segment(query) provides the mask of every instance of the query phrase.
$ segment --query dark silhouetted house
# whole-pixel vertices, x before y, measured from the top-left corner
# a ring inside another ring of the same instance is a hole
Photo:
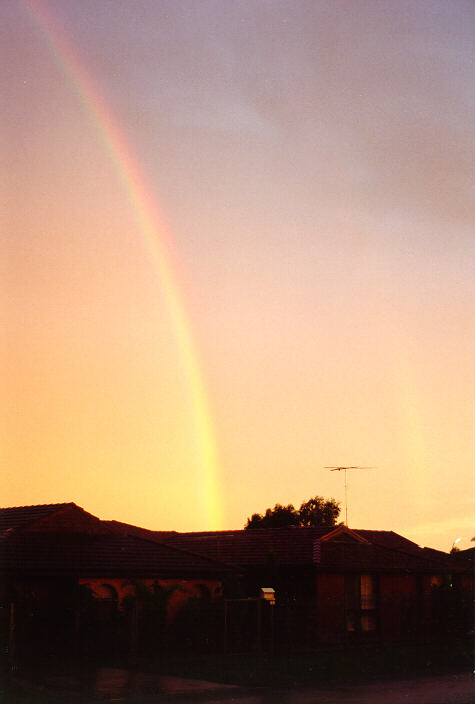
[[[185,604],[198,599],[209,602],[222,595],[222,580],[233,570],[215,560],[146,538],[117,532],[104,522],[74,504],[75,503],[0,509],[0,553],[2,632],[17,656],[35,656],[39,648],[68,651],[82,643],[83,649],[116,650],[122,640],[122,650],[138,646],[142,630],[156,623],[156,635],[148,633],[147,639],[159,641],[166,623],[176,621]]]
[[[265,642],[284,648],[358,642],[391,642],[462,633],[470,629],[473,563],[439,551],[423,548],[392,531],[356,530],[345,527],[261,529],[187,533],[153,531],[115,521],[102,521],[72,503],[0,509],[1,627],[11,654],[23,657],[37,653],[38,649],[106,653],[153,652],[162,647],[223,647],[238,649],[261,647]],[[275,601],[262,599],[266,589],[275,591]]]
[[[362,640],[394,641],[427,637],[455,628],[461,631],[469,629],[472,575],[467,565],[442,552],[423,548],[392,531],[354,530],[343,526],[333,527],[237,530],[231,531],[184,533],[147,533],[156,540],[232,565],[244,575],[228,596],[257,596],[262,586],[276,589],[276,618],[281,640],[289,644],[341,643]],[[131,534],[142,529],[110,521],[117,529]]]
[[[456,560],[461,560],[471,564],[475,566],[475,547],[473,547],[463,550],[459,550],[452,553]]]

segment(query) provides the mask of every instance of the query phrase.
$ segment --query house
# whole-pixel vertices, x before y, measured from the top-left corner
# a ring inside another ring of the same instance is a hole
[[[13,658],[38,657],[38,652],[85,653],[111,657],[137,653],[152,654],[162,649],[209,648],[240,650],[265,647],[296,648],[335,644],[394,642],[462,634],[471,629],[472,563],[436,550],[421,547],[392,531],[356,530],[342,525],[335,527],[262,529],[182,533],[174,531],[154,531],[115,521],[103,521],[71,503],[0,509],[0,614],[4,644]]]
[[[212,559],[179,548],[142,537],[120,533],[73,503],[0,509],[0,555],[2,632],[6,638],[11,656],[26,658],[48,651],[71,653],[80,646],[81,651],[113,652],[160,647],[169,624],[183,622],[182,613],[189,604],[199,600],[208,604],[221,597],[223,580],[233,569]]]
[[[467,565],[445,553],[420,547],[411,541],[391,531],[357,530],[341,525],[336,527],[262,529],[185,533],[147,533],[150,538],[232,565],[242,574],[241,579],[228,587],[227,597],[235,600],[236,621],[242,621],[242,598],[258,595],[262,587],[273,587],[276,592],[275,626],[277,639],[286,644],[314,646],[323,643],[392,642],[417,638],[430,638],[454,629],[469,630],[472,575]],[[131,534],[144,530],[110,521],[114,529]]]
[[[475,546],[467,549],[455,551],[453,554],[456,559],[465,561],[469,562],[473,565],[475,562]]]

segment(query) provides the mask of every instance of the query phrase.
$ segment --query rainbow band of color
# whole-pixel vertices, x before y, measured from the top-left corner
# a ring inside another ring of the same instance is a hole
[[[97,86],[72,48],[71,41],[66,39],[64,30],[43,4],[37,0],[24,0],[24,5],[35,25],[41,32],[60,71],[72,86],[96,130],[100,135],[118,174],[134,212],[140,231],[161,285],[188,382],[191,398],[204,481],[203,491],[209,528],[216,529],[222,526],[221,508],[222,504],[219,488],[219,478],[216,445],[210,409],[191,331],[166,252],[166,240],[170,239],[135,158],[128,145],[117,120],[113,115]]]

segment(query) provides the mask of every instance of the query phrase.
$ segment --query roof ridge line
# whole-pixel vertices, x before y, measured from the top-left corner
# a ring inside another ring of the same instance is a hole
[[[436,560],[431,558],[423,553],[424,549],[419,546],[417,546],[419,553],[414,553],[407,550],[402,549],[398,547],[391,547],[383,545],[379,543],[373,543],[378,547],[388,551],[396,552],[404,555],[408,555],[416,558],[421,559],[427,562],[436,563]],[[450,555],[443,553],[448,557]]]
[[[50,503],[40,504],[34,504],[22,505],[14,506],[0,507],[0,511],[20,509],[47,508],[45,507],[57,508],[67,506],[74,505],[80,508],[75,502],[69,502]]]
[[[145,536],[126,534],[126,536],[120,536],[122,537],[126,537],[144,541],[145,542],[157,545],[157,544],[167,549],[173,550],[173,551],[190,555],[203,559],[208,562],[229,568],[236,569],[234,565],[211,558],[205,555],[200,554],[187,549],[180,548],[168,543],[162,542],[157,541]]]

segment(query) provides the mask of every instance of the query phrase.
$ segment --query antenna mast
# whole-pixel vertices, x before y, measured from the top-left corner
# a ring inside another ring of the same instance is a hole
[[[334,466],[330,467],[323,467],[332,471],[340,471],[344,470],[345,494],[345,524],[348,528],[348,500],[347,477],[347,470],[352,469],[369,469],[375,467],[351,466]]]

